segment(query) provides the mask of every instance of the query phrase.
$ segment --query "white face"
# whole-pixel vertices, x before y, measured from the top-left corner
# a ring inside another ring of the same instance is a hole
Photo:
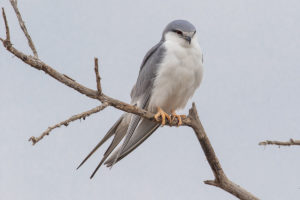
[[[188,48],[193,47],[193,46],[198,44],[197,37],[195,33],[193,32],[184,32],[183,35],[190,36],[191,38],[191,42],[189,43],[183,36],[178,34],[179,33],[171,32],[172,31],[165,33],[165,41],[172,42],[179,44],[184,47]]]

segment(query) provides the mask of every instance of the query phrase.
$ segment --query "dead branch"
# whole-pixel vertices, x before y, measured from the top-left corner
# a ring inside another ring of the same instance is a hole
[[[191,126],[189,127],[192,127],[196,135],[205,154],[207,160],[214,174],[215,178],[215,180],[210,180],[204,181],[205,184],[212,185],[220,188],[230,193],[240,199],[245,200],[255,200],[259,199],[244,189],[227,178],[227,177],[223,170],[219,161],[209,140],[203,127],[198,115],[196,108],[195,103],[193,103],[188,116],[191,120]]]
[[[49,135],[52,130],[61,127],[62,125],[67,126],[68,126],[70,122],[72,122],[76,120],[83,119],[85,120],[85,118],[91,115],[99,112],[106,108],[109,104],[107,103],[103,103],[103,104],[92,109],[79,114],[77,114],[73,116],[68,119],[61,122],[50,127],[45,131],[38,137],[33,137],[35,136],[30,137],[28,141],[31,141],[33,145],[34,145],[42,139],[43,139],[44,136]]]
[[[24,33],[24,34],[28,41],[28,44],[32,51],[35,57],[38,57],[38,55],[34,44],[28,32],[24,22],[17,6],[17,0],[10,0],[10,2],[13,8],[18,19],[19,24],[21,28]]]
[[[260,142],[259,145],[264,145],[262,146],[271,145],[276,145],[280,147],[281,146],[289,146],[296,145],[300,145],[300,140],[296,140],[290,139],[290,140],[286,142],[280,141],[272,141],[268,140]]]
[[[1,40],[5,48],[11,53],[33,68],[44,71],[47,74],[60,82],[93,99],[96,99],[102,102],[102,105],[84,113],[71,117],[71,118],[49,128],[38,138],[32,137],[31,140],[34,144],[40,140],[52,130],[62,125],[66,125],[70,122],[87,116],[93,113],[98,112],[108,106],[112,106],[120,110],[138,115],[149,120],[155,121],[154,118],[154,114],[145,110],[141,109],[137,107],[120,101],[107,96],[102,92],[100,81],[100,76],[98,70],[98,61],[95,57],[95,69],[97,85],[97,91],[86,87],[76,82],[67,76],[58,72],[48,65],[36,57],[33,57],[25,54],[13,47],[10,42],[8,46],[5,41],[10,41],[8,25],[4,10],[3,8],[3,18],[5,22],[6,34],[6,40]],[[201,123],[194,103],[187,116],[182,119],[182,126],[189,126],[193,129],[200,143],[206,157],[214,174],[215,180],[204,181],[207,184],[212,185],[220,188],[243,200],[256,200],[258,198],[228,179],[225,174]],[[172,123],[166,123],[170,126],[177,126],[178,121],[173,119]],[[15,7],[18,7],[15,2]],[[9,0],[13,2],[17,1]]]
[[[2,8],[2,14],[5,26],[6,32],[6,39],[2,39],[1,37],[1,41],[2,41],[4,46],[6,47],[7,46],[11,46],[10,37],[10,33],[7,19],[4,8]]]
[[[102,93],[101,83],[101,79],[99,74],[98,65],[98,58],[95,57],[94,60],[95,66],[94,70],[95,70],[96,77],[96,81],[97,85],[98,95],[101,95]]]

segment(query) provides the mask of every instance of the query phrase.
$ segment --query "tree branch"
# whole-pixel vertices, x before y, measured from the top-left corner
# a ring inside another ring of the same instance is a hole
[[[247,200],[255,200],[259,199],[238,185],[229,180],[226,176],[214,151],[214,150],[208,138],[200,120],[196,109],[195,103],[193,103],[188,116],[191,120],[191,126],[193,129],[198,139],[203,150],[207,160],[214,174],[216,180],[212,180],[204,181],[204,183],[218,187],[230,193],[240,199]]]
[[[91,115],[99,112],[106,108],[109,104],[107,103],[103,103],[103,104],[92,109],[79,114],[77,114],[73,116],[68,119],[61,122],[50,127],[45,131],[38,137],[33,137],[35,136],[30,137],[28,141],[31,141],[33,145],[34,145],[42,139],[45,137],[43,136],[49,135],[52,130],[58,128],[62,126],[62,125],[67,126],[69,125],[69,123],[80,119],[84,119],[85,121],[85,118]]]
[[[36,138],[31,136],[30,140],[34,144],[50,133],[50,131],[63,125],[67,125],[69,123],[78,119],[83,118],[91,114],[98,112],[108,106],[112,106],[120,110],[138,115],[149,120],[157,122],[154,118],[154,114],[150,112],[129,104],[120,101],[107,96],[102,92],[100,80],[100,76],[98,70],[98,59],[95,57],[95,70],[97,86],[97,91],[86,87],[76,82],[72,78],[58,72],[48,65],[36,57],[33,57],[25,54],[15,48],[9,43],[10,45],[4,44],[7,39],[2,41],[5,48],[14,55],[33,68],[44,71],[47,74],[60,82],[93,99],[99,100],[103,103],[102,105],[89,111],[74,116],[49,128],[40,136]],[[212,185],[220,188],[232,194],[238,198],[245,200],[256,200],[257,198],[247,191],[231,181],[227,178],[208,138],[201,123],[194,103],[189,112],[189,116],[182,119],[182,126],[188,126],[193,128],[211,168],[214,174],[215,180],[204,181],[207,184]],[[3,16],[5,23],[7,37],[9,40],[9,31],[4,9],[3,10]],[[177,118],[170,123],[169,121],[166,125],[173,126],[177,126],[178,122]],[[9,0],[13,2],[17,1]]]
[[[6,32],[6,38],[5,40],[1,38],[1,40],[3,43],[4,47],[11,46],[10,37],[10,33],[7,19],[4,8],[2,6],[2,14],[5,26]]]
[[[94,70],[95,70],[96,77],[96,81],[97,85],[98,95],[101,95],[102,94],[101,81],[100,83],[101,79],[101,78],[99,74],[98,65],[98,58],[95,57],[94,60],[95,66]]]
[[[279,147],[282,146],[289,146],[296,145],[300,145],[300,140],[296,140],[290,139],[290,140],[286,142],[280,141],[272,141],[268,140],[260,142],[259,145],[264,145],[262,146],[271,145],[278,145]]]
[[[38,55],[34,44],[28,32],[24,22],[20,13],[17,6],[17,0],[10,0],[10,2],[13,8],[18,19],[19,24],[21,28],[24,33],[24,34],[28,41],[28,44],[32,51],[35,57],[38,58]]]

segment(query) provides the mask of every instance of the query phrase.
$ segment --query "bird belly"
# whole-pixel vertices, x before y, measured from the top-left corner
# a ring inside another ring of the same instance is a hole
[[[149,107],[151,111],[156,112],[156,107],[161,107],[165,112],[170,113],[171,111],[184,108],[188,101],[194,93],[196,89],[200,84],[202,79],[202,55],[201,51],[195,48],[190,49],[179,47],[170,47],[166,46],[166,53],[164,58],[161,64],[158,69],[156,77],[154,83],[151,97]]]

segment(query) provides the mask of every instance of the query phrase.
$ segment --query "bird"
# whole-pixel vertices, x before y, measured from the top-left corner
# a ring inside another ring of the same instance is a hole
[[[102,159],[90,177],[92,179],[100,167],[104,163],[107,167],[111,167],[134,150],[161,126],[165,125],[167,120],[170,122],[177,119],[179,127],[182,123],[182,119],[185,115],[178,115],[175,110],[183,109],[196,90],[200,85],[203,75],[203,54],[198,41],[195,26],[187,20],[180,20],[171,21],[165,28],[162,34],[161,40],[146,53],[139,70],[139,74],[137,80],[130,93],[131,99],[131,104],[154,113],[155,122],[130,113],[124,113],[115,123],[101,140],[79,165],[77,169],[81,167],[99,147],[107,141],[110,137],[114,136]]]

